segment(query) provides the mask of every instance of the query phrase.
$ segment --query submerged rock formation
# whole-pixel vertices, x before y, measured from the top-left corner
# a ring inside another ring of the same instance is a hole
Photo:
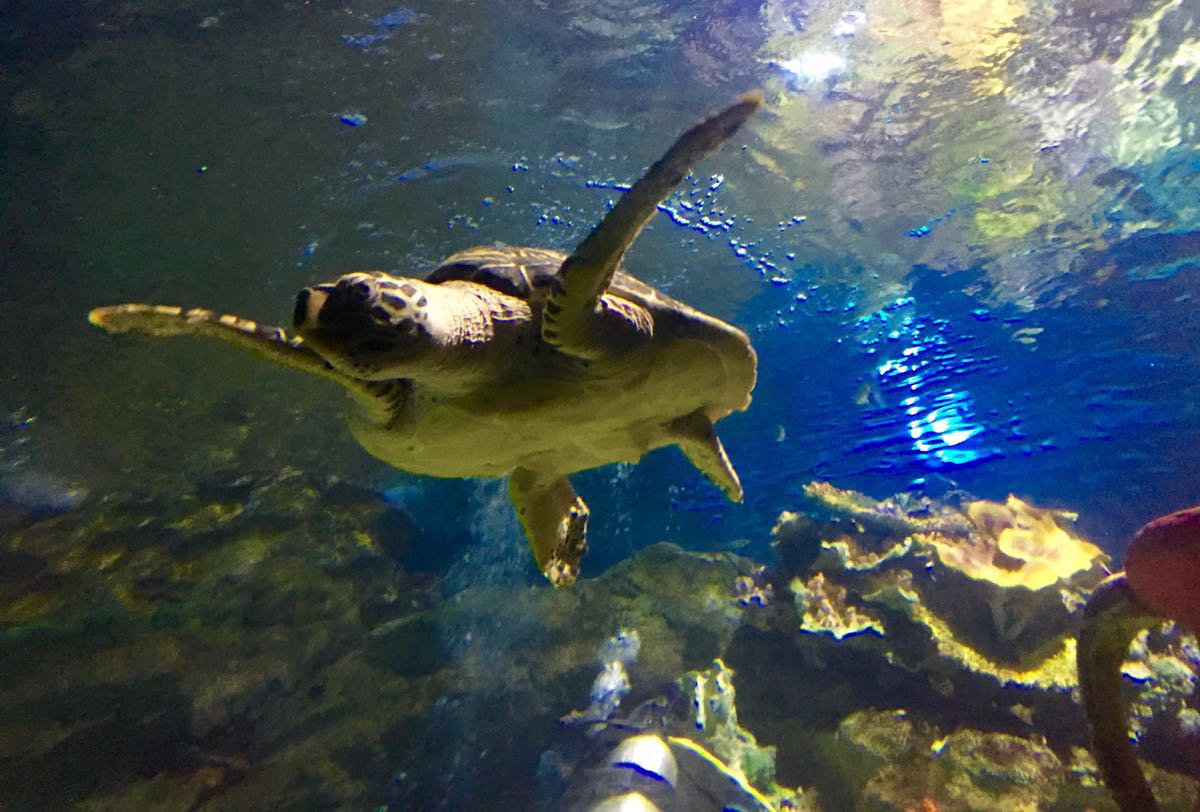
[[[566,800],[590,797],[584,785],[623,738],[640,732],[660,737],[677,762],[680,785],[708,798],[722,786],[750,807],[809,809],[946,809],[1107,807],[1089,759],[1070,664],[1077,611],[1104,559],[1059,516],[1018,502],[943,504],[896,499],[879,502],[826,486],[814,487],[811,515],[786,515],[774,532],[779,561],[769,567],[730,553],[698,554],[660,543],[565,592],[526,581],[487,582],[446,595],[438,578],[407,573],[401,565],[412,521],[369,489],[286,471],[194,487],[170,498],[109,497],[16,531],[3,541],[0,590],[0,794],[15,810],[85,804],[90,808],[249,809],[290,807],[556,809]],[[1145,755],[1177,771],[1191,766],[1165,754],[1188,725],[1196,726],[1194,638],[1155,633],[1136,647],[1126,678]],[[1159,769],[1150,778],[1167,807],[1188,803],[1188,781]]]

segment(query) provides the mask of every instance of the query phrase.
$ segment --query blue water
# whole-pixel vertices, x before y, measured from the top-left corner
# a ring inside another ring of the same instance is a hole
[[[1049,7],[1026,13],[996,44],[995,62],[974,61],[957,51],[986,34],[943,19],[949,54],[928,52],[825,7],[726,4],[696,13],[683,4],[646,11],[623,25],[619,4],[536,13],[516,3],[502,13],[453,19],[421,8],[367,6],[339,14],[275,7],[142,14],[106,7],[52,32],[35,10],[12,19],[11,61],[45,73],[12,85],[7,172],[7,300],[47,328],[33,333],[8,322],[6,409],[29,409],[43,421],[41,467],[86,481],[110,475],[109,452],[89,429],[140,405],[91,408],[88,394],[130,362],[167,365],[135,347],[116,357],[64,314],[119,296],[194,302],[281,319],[290,291],[323,276],[365,265],[424,267],[457,248],[496,239],[569,248],[674,129],[747,86],[767,86],[773,105],[747,136],[671,198],[629,265],[651,282],[750,331],[763,362],[755,406],[721,427],[749,493],[745,507],[724,506],[668,451],[634,469],[585,475],[580,486],[595,506],[595,567],[612,563],[648,539],[762,539],[775,513],[793,503],[800,482],[821,477],[883,496],[941,476],[989,498],[1011,491],[1079,511],[1085,528],[1115,553],[1144,519],[1196,500],[1195,389],[1196,156],[1186,143],[1196,94],[1187,69],[1133,41],[1124,52],[1132,73],[1118,78],[1095,51],[1106,34],[1129,30],[1137,14],[1092,21]],[[1169,115],[1170,133],[1105,131],[1102,119],[1123,103],[1129,116]],[[1168,70],[1161,95],[1132,102],[1123,84]],[[829,55],[828,75],[814,78],[781,55]],[[337,468],[357,451],[331,426],[322,429]],[[1011,218],[1025,234],[985,237],[982,218]],[[1169,29],[1193,12],[1165,6],[1148,24]],[[252,398],[247,372],[221,383],[229,397]],[[304,399],[304,410],[336,408],[328,392]],[[152,60],[143,75],[113,83],[136,60]],[[588,60],[574,47],[591,37],[604,44]],[[1032,20],[1057,12],[1054,25],[1034,31]]]
[[[90,307],[124,300],[189,304],[285,324],[297,289],[351,270],[377,268],[418,275],[461,248],[498,241],[570,250],[682,128],[749,88],[764,88],[767,108],[669,197],[626,261],[629,272],[749,333],[761,363],[752,407],[717,426],[745,488],[745,503],[730,505],[674,449],[572,478],[593,511],[585,575],[598,575],[658,541],[770,560],[769,532],[781,510],[804,509],[803,485],[817,479],[872,494],[965,492],[1078,512],[1079,530],[1119,559],[1133,531],[1150,518],[1200,501],[1200,76],[1200,5],[1188,2],[890,3],[596,0],[467,2],[11,3],[0,9],[0,302],[0,518],[13,527],[130,497],[139,505],[291,471],[352,483],[405,514],[398,571],[436,583],[443,597],[473,588],[543,588],[499,482],[423,480],[379,465],[356,446],[338,419],[341,392],[206,343],[114,340],[86,324]],[[485,696],[447,694],[419,735],[420,747],[446,746],[467,776],[487,773],[470,755],[487,746],[468,719],[487,710]],[[518,627],[481,656],[482,670],[517,647]]]

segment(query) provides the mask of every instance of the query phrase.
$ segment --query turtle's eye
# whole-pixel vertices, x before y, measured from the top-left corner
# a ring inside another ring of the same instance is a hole
[[[293,325],[298,329],[305,328],[316,323],[319,314],[328,297],[329,288],[319,285],[315,287],[302,289],[297,295],[293,315]]]
[[[308,314],[308,302],[312,292],[307,288],[300,291],[297,296],[293,313],[293,324],[297,326],[303,325],[306,322]]]

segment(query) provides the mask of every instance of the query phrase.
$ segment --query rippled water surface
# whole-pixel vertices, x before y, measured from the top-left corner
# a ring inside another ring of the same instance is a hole
[[[761,359],[753,406],[718,426],[747,492],[744,504],[728,504],[673,450],[574,477],[593,512],[585,574],[596,576],[659,541],[767,561],[775,517],[804,505],[803,485],[817,479],[874,495],[968,493],[1078,512],[1078,530],[1118,559],[1142,522],[1200,499],[1200,5],[1186,0],[904,0],[900,2],[501,0],[494,2],[101,2],[0,3],[0,372],[0,519],[15,531],[93,511],[77,539],[137,515],[156,523],[186,500],[248,506],[253,483],[300,476],[318,514],[374,498],[390,511],[380,525],[295,513],[314,545],[334,532],[389,551],[388,576],[339,558],[337,576],[371,584],[389,622],[412,602],[475,594],[436,637],[462,683],[401,669],[391,693],[341,698],[412,722],[383,735],[342,733],[336,745],[362,793],[321,774],[272,808],[481,808],[495,787],[552,809],[572,779],[558,725],[535,720],[506,738],[478,720],[522,718],[521,703],[495,707],[488,676],[538,682],[544,663],[511,673],[513,652],[549,650],[543,619],[568,610],[528,594],[543,589],[499,482],[422,480],[369,459],[342,426],[338,388],[198,340],[153,341],[106,335],[87,324],[89,308],[125,300],[196,305],[286,325],[297,289],[360,268],[419,275],[454,250],[497,241],[569,250],[681,129],[748,89],[764,89],[766,109],[669,197],[626,261],[630,273],[748,332]],[[72,638],[26,636],[28,624],[58,616],[31,597],[70,589],[78,619],[99,613],[82,599],[118,587],[100,554],[60,584],[6,564],[4,674],[40,645],[39,669],[67,668],[59,694],[10,693],[26,732],[49,729],[36,714],[79,691],[89,709],[193,702],[169,738],[192,756],[133,754],[81,767],[104,736],[63,745],[85,725],[63,710],[38,745],[61,792],[4,778],[18,809],[107,798],[116,809],[219,804],[224,791],[120,796],[156,775],[225,775],[268,796],[286,782],[262,766],[324,722],[267,730],[271,703],[284,706],[361,645],[354,632],[336,632],[298,666],[258,637],[211,649],[204,684],[244,666],[266,687],[200,725],[189,659],[159,621],[111,619]],[[547,698],[546,719],[586,706],[596,644],[589,636],[569,665],[584,693]],[[106,680],[87,643],[99,627],[123,642]],[[334,600],[315,586],[263,611],[288,625],[298,604]],[[535,602],[481,631],[486,606],[508,603],[509,589]],[[810,786],[795,749],[760,727],[755,733],[793,760],[788,782]],[[231,605],[277,588],[270,580],[211,593]],[[243,621],[231,616],[180,615],[179,629]],[[375,632],[365,600],[349,596],[362,635]],[[4,742],[3,770],[24,769],[20,746]],[[169,584],[191,565],[163,562],[155,574]],[[151,588],[112,617],[164,599]],[[115,664],[158,659],[175,664],[162,671]],[[223,560],[207,564],[237,574],[251,565]],[[129,740],[149,733],[115,727],[108,735]],[[360,496],[328,498],[329,481]],[[417,633],[395,646],[435,645]],[[668,600],[633,578],[647,601]],[[697,668],[686,646],[676,671]],[[832,809],[853,807],[834,787]],[[657,651],[643,628],[642,659]]]

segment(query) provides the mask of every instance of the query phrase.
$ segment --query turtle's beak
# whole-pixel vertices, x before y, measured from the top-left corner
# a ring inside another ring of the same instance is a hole
[[[316,288],[304,288],[297,296],[293,314],[293,325],[298,330],[316,325],[318,321],[318,316],[327,299],[327,293]]]

